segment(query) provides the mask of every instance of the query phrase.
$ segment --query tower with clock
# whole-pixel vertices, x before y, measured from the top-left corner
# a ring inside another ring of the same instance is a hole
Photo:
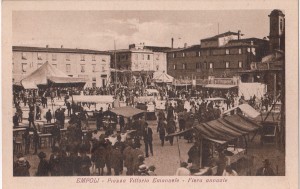
[[[280,50],[284,50],[285,38],[285,16],[281,10],[276,9],[274,10],[273,10],[269,16],[270,20],[270,32],[268,38],[269,36],[270,44],[270,51],[273,52],[273,50],[277,49]]]

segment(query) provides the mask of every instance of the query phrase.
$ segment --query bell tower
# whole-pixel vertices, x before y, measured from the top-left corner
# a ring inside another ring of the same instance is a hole
[[[274,10],[273,10],[269,16],[270,20],[270,33],[268,37],[269,37],[270,41],[270,51],[272,52],[276,49],[280,50],[284,50],[285,38],[285,16],[281,10],[276,9]]]

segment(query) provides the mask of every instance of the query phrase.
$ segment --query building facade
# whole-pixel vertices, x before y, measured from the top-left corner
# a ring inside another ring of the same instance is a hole
[[[115,73],[111,73],[112,81],[115,81],[114,77],[118,78],[117,81],[126,82],[132,80],[132,76],[139,77],[145,82],[147,79],[152,77],[153,72],[158,71],[163,72],[167,72],[167,54],[165,51],[172,48],[167,47],[145,46],[144,42],[139,44],[131,44],[128,49],[123,49],[111,51],[111,68],[113,68]]]
[[[260,61],[262,57],[268,53],[269,49],[268,41],[263,39],[253,38],[242,39],[240,31],[236,33],[230,31],[225,33],[201,40],[201,44],[179,49],[172,49],[167,52],[167,73],[178,79],[193,79],[191,78],[205,79],[209,76],[222,77],[231,77],[237,75],[238,71],[250,69],[251,62],[256,61]]]
[[[139,44],[131,44],[128,49],[119,50],[113,51],[109,51],[112,53],[111,60],[111,67],[114,68],[121,70],[126,70],[135,72],[146,71],[157,71],[166,72],[167,70],[167,60],[165,50],[171,49],[168,47],[161,47],[149,46],[145,46],[143,42]]]
[[[52,65],[59,69],[71,77],[76,77],[85,78],[87,81],[85,87],[102,87],[107,85],[109,81],[110,75],[110,53],[102,51],[89,50],[85,49],[71,49],[60,47],[62,48],[37,47],[17,46],[13,46],[13,83],[18,83],[25,77],[40,67],[43,63],[48,62]]]

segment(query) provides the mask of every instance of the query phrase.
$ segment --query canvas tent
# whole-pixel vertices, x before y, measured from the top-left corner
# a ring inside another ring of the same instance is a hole
[[[157,83],[172,83],[174,78],[173,77],[169,75],[164,72],[162,72],[156,71],[158,72],[154,72],[153,75],[153,80]]]
[[[60,85],[66,85],[70,86],[79,85],[84,85],[85,83],[85,79],[83,78],[76,78],[70,77],[60,70],[53,66],[48,62],[47,62],[33,72],[22,80],[21,81],[22,86],[26,89],[34,89],[38,87],[36,86],[43,86],[48,85],[50,84],[55,86]]]
[[[231,141],[235,139],[248,134],[256,131],[262,127],[262,126],[252,121],[241,115],[238,114],[226,117],[204,123],[200,123],[194,127],[198,135],[206,139],[216,143],[223,144]]]
[[[193,128],[186,130],[182,132],[176,133],[169,135],[166,137],[182,135],[186,133],[186,132],[190,132],[195,131],[197,135],[212,142],[220,144],[224,144],[242,136],[244,136],[248,134],[256,131],[261,128],[262,128],[262,126],[255,122],[241,115],[237,114],[235,115],[229,116],[222,118],[221,118],[204,123],[200,123],[196,122]]]

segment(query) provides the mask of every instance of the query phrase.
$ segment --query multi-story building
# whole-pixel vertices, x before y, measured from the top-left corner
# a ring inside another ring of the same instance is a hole
[[[98,87],[105,86],[109,80],[110,76],[110,53],[102,51],[83,49],[56,48],[42,47],[13,46],[13,82],[18,83],[25,77],[41,66],[43,63],[48,62],[52,65],[59,69],[71,77],[78,77],[85,78],[87,82],[85,86],[88,87]]]
[[[111,68],[114,68],[120,71],[126,72],[127,71],[134,75],[141,74],[147,74],[152,75],[150,74],[156,71],[167,72],[167,60],[165,51],[172,48],[167,47],[145,46],[144,42],[139,44],[131,44],[128,49],[114,50],[109,52],[113,53],[112,54],[111,59]],[[118,78],[123,76],[119,74]],[[129,75],[127,75],[126,78],[129,79]],[[113,79],[115,74],[112,74]]]
[[[252,38],[242,39],[240,31],[238,33],[229,31],[212,37],[201,40],[201,44],[184,48],[172,49],[167,52],[167,66],[168,74],[176,78],[197,78],[201,79],[208,78],[208,76],[223,77],[231,77],[237,74],[238,71],[250,69],[251,62],[256,61],[260,61],[262,57],[268,53],[268,41],[264,39]]]

